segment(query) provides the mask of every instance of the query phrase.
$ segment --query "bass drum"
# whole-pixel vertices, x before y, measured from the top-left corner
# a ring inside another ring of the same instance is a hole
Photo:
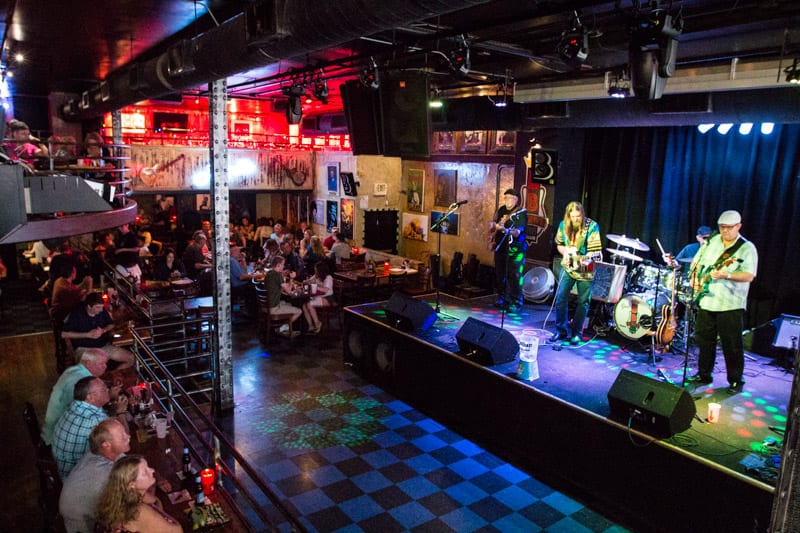
[[[662,307],[669,304],[669,300],[665,294],[659,294],[658,301],[654,303],[655,294],[651,292],[645,293],[629,293],[621,298],[614,308],[614,322],[615,328],[622,336],[632,340],[637,340],[650,332],[654,319],[659,320]]]

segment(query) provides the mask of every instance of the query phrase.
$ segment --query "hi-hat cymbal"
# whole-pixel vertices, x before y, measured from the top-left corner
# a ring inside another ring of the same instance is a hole
[[[650,250],[650,247],[638,239],[639,238],[633,239],[628,237],[624,235],[608,234],[605,236],[611,241],[621,246],[632,248],[641,251],[646,252]]]
[[[642,261],[642,258],[633,253],[627,252],[623,250],[619,250],[611,248],[606,248],[606,250],[612,254],[635,262]]]

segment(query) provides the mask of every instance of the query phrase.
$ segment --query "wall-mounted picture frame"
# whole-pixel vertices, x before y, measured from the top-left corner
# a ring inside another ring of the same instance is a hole
[[[311,207],[311,222],[315,224],[321,225],[325,225],[325,200],[314,200]]]
[[[431,230],[434,232],[449,235],[458,235],[459,231],[459,226],[460,216],[456,213],[450,213],[436,228]],[[431,211],[431,227],[436,226],[437,222],[444,217],[445,212],[435,211]]]
[[[406,186],[407,196],[407,209],[410,211],[423,212],[424,208],[424,183],[425,173],[423,169],[409,169],[407,172],[407,182]]]
[[[339,231],[344,234],[347,239],[352,239],[354,234],[355,208],[355,200],[351,198],[340,198],[339,223]]]
[[[457,132],[458,148],[459,153],[484,154],[486,153],[486,131],[482,130],[466,130],[468,131]]]
[[[405,239],[428,242],[428,216],[415,213],[404,213],[402,215],[402,235]]]
[[[339,163],[327,165],[327,189],[329,194],[338,194],[339,190]]]
[[[517,132],[509,130],[500,130],[492,132],[492,143],[490,147],[490,153],[512,153],[515,151],[516,143],[516,138]]]
[[[338,227],[338,209],[339,205],[336,200],[326,200],[326,229],[329,234],[333,229],[333,228]]]
[[[343,195],[353,197],[357,196],[357,186],[354,174],[353,172],[340,172],[340,178],[342,189]]]
[[[431,148],[431,152],[439,154],[448,153],[454,153],[456,150],[456,134],[452,131],[435,131],[432,133]]]
[[[439,206],[449,206],[457,201],[457,171],[454,169],[434,169],[435,181],[435,185],[434,205]]]

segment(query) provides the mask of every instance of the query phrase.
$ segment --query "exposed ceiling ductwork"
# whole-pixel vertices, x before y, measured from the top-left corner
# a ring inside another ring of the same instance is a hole
[[[364,10],[364,2],[356,0],[339,0],[322,10],[316,0],[269,0],[249,7],[245,12],[194,38],[182,40],[157,56],[147,60],[135,61],[111,73],[100,83],[62,106],[62,115],[68,119],[91,118],[139,101],[190,88],[261,66],[339,45],[360,37],[484,3],[489,0],[382,0],[374,10]]]

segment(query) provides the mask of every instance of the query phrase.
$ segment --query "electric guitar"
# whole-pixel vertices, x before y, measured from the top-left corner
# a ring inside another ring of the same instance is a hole
[[[580,255],[571,253],[562,259],[562,266],[569,276],[579,281],[592,281],[594,274],[594,263],[602,258],[600,252],[594,252],[584,255]]]
[[[142,168],[139,175],[140,180],[146,185],[150,186],[154,186],[170,167],[185,158],[185,154],[180,154],[179,156],[172,160],[165,163],[156,163],[155,166]]]
[[[662,306],[661,313],[662,317],[656,332],[655,343],[659,345],[668,346],[674,337],[677,328],[677,324],[674,313],[675,295],[675,282],[677,275],[673,275],[671,287],[671,295],[670,304]]]
[[[695,296],[692,301],[693,304],[698,304],[703,297],[710,293],[709,287],[712,280],[711,273],[714,270],[722,270],[727,268],[736,263],[742,263],[744,260],[731,256],[719,264],[716,263],[712,265],[700,266],[694,273],[692,279],[692,284]]]

